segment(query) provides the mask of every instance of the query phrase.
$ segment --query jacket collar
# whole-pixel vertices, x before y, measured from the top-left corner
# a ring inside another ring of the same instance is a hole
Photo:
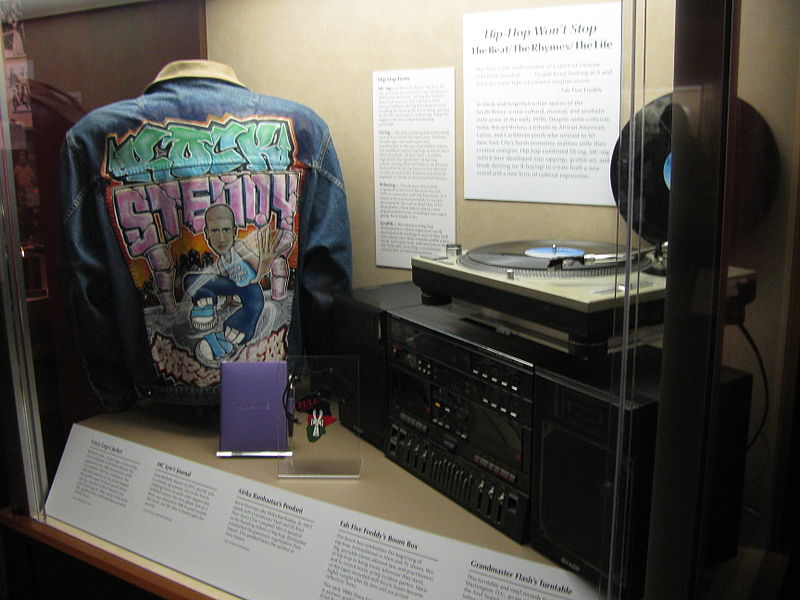
[[[146,91],[156,84],[168,80],[180,78],[209,78],[222,80],[243,87],[245,87],[239,80],[234,71],[230,66],[215,61],[194,59],[196,60],[180,60],[171,62],[164,66],[153,81],[147,86]]]

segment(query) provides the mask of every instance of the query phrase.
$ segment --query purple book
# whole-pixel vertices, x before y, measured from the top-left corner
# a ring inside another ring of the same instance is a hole
[[[220,445],[217,457],[252,456],[291,456],[292,452],[288,450],[287,416],[283,401],[287,383],[287,366],[285,361],[277,362],[221,362],[220,407]]]

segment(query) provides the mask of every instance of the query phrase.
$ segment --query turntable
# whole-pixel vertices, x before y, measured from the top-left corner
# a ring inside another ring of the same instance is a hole
[[[517,241],[491,244],[463,252],[459,244],[448,245],[445,256],[412,258],[412,279],[422,290],[423,302],[444,303],[455,297],[460,303],[475,304],[472,319],[501,331],[516,334],[576,356],[594,356],[615,350],[621,343],[626,306],[636,329],[636,343],[645,343],[659,337],[663,319],[666,284],[668,218],[671,180],[671,138],[673,121],[685,120],[691,111],[675,102],[669,93],[646,104],[622,130],[611,157],[610,182],[620,215],[628,220],[641,241],[652,247],[632,250],[610,243],[555,240]],[[745,226],[767,211],[777,183],[777,147],[765,120],[741,99],[737,105],[739,134],[753,140],[739,163],[759,166],[737,176],[733,200]],[[742,321],[745,305],[755,297],[755,271],[732,267],[728,271],[727,322]],[[751,173],[763,173],[767,176],[755,179]],[[631,197],[627,183],[632,176]]]
[[[658,325],[662,322],[666,281],[664,277],[646,272],[652,261],[646,252],[631,253],[632,275],[626,279],[625,266],[629,259],[624,249],[612,244],[592,242],[535,240],[492,244],[464,252],[459,245],[449,245],[445,256],[433,258],[421,257],[412,259],[412,279],[422,289],[423,303],[447,303],[453,298],[475,306],[475,313],[469,318],[500,330],[506,330],[576,356],[605,354],[619,343],[616,333],[622,326],[626,287],[630,289],[631,311],[635,306],[637,323],[646,336],[658,336]]]

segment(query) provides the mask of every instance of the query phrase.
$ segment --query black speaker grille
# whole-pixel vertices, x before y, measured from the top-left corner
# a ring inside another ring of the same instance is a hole
[[[560,548],[565,548],[599,572],[603,564],[603,557],[608,548],[607,534],[612,487],[605,474],[608,468],[607,454],[603,447],[582,438],[550,422],[543,422],[542,426],[539,498],[539,521],[542,537]]]

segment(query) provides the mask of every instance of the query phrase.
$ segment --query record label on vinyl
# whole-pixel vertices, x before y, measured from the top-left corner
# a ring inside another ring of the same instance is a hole
[[[573,258],[582,257],[585,253],[582,249],[573,247],[555,245],[544,247],[536,247],[525,250],[525,255],[535,258],[555,259],[562,258]]]

